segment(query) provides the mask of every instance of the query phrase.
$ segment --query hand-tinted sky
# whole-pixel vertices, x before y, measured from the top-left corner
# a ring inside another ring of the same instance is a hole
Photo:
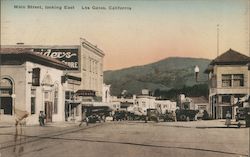
[[[9,1],[5,0],[1,0],[1,44],[14,44],[18,42],[23,42],[28,45],[32,44],[37,45],[64,45],[79,44],[79,38],[81,37],[86,39],[97,46],[104,51],[105,55],[104,62],[104,69],[117,69],[130,66],[146,64],[172,56],[194,57],[214,59],[217,55],[217,24],[219,24],[219,50],[220,54],[231,48],[249,56],[249,0],[126,0],[70,0],[66,1],[54,0],[15,0]],[[48,6],[65,6],[63,5],[74,6],[75,10],[60,10],[54,9],[48,10],[43,7]],[[14,9],[14,5],[41,5],[44,9]],[[86,6],[105,6],[107,10],[82,10]],[[133,10],[109,10],[109,6],[131,7]]]

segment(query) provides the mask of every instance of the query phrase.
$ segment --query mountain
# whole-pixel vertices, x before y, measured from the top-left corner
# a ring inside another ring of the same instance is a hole
[[[164,90],[168,90],[174,88],[181,88],[184,86],[192,86],[196,84],[195,79],[194,69],[195,65],[198,65],[200,69],[199,78],[200,81],[204,81],[207,80],[207,76],[204,72],[211,60],[198,58],[169,57],[169,58],[164,59],[157,62],[141,66],[136,66],[128,68],[117,70],[110,70],[104,72],[104,84],[111,84],[111,95],[119,95],[123,90],[127,90],[130,94],[137,94],[141,93],[141,89],[148,89],[153,91],[156,89]]]

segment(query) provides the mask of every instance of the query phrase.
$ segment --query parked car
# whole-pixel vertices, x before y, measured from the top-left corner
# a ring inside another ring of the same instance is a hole
[[[241,107],[237,109],[236,117],[236,121],[243,120],[247,119],[246,118],[246,114],[247,115],[249,111],[250,113],[250,107]]]
[[[178,110],[176,110],[176,115],[177,121],[185,121],[192,120],[190,121],[195,120],[195,118],[196,114],[200,111],[196,110],[182,109]]]
[[[100,116],[96,115],[91,115],[89,116],[88,117],[88,122],[91,123],[95,123],[98,122],[96,121],[101,122],[101,120]]]
[[[163,116],[164,121],[175,121],[175,116],[174,112],[166,112]]]
[[[113,120],[119,121],[123,120],[127,120],[127,115],[126,111],[115,111],[114,115],[113,116]]]
[[[155,109],[147,109],[147,120],[152,121],[159,122],[160,118],[160,116],[159,112]]]

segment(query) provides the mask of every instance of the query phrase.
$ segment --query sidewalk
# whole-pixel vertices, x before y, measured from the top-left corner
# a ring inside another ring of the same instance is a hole
[[[69,121],[71,122],[59,122],[45,123],[45,127],[64,127],[77,126],[81,123],[79,122],[73,122]],[[15,123],[13,122],[1,122],[0,120],[0,128],[6,128],[15,127]],[[25,127],[37,127],[39,126],[40,128],[39,124],[35,124],[33,125],[25,125]],[[83,126],[87,124],[83,123],[82,126]]]
[[[158,124],[168,126],[172,127],[176,127],[191,128],[227,128],[227,126],[225,124],[225,119],[221,119],[217,120],[203,120],[183,122],[169,122],[160,123]],[[239,123],[237,122],[233,120],[232,119],[230,127],[228,128],[238,128],[237,124]],[[245,122],[241,121],[242,126],[240,127],[245,128]]]

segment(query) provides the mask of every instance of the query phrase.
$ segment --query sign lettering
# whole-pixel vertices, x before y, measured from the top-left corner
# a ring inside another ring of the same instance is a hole
[[[78,54],[78,48],[72,48],[58,49],[40,48],[36,48],[32,50],[34,51],[33,52],[49,57],[56,59],[66,64],[70,67],[70,70],[78,70],[79,66],[78,59],[79,59]]]

